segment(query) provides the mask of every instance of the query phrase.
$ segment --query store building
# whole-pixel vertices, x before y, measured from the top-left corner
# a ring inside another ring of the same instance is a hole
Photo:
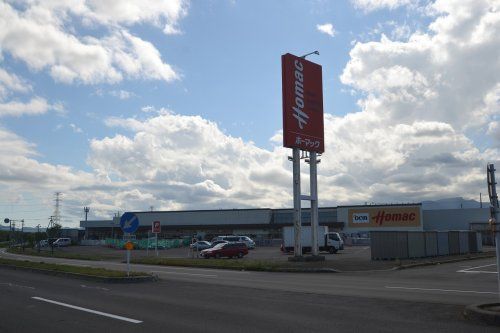
[[[344,206],[319,208],[319,224],[348,235],[366,237],[370,231],[380,230],[391,231],[453,230],[480,230],[486,226],[489,216],[489,208],[466,208],[426,209],[419,203],[413,204]],[[158,211],[134,212],[139,220],[139,228],[135,234],[140,238],[147,237],[152,227],[153,222],[159,221],[161,225],[161,232],[160,237],[165,238],[191,237],[195,234],[197,238],[210,239],[214,236],[233,234],[248,235],[256,239],[266,239],[281,238],[281,230],[283,226],[293,226],[293,209],[263,209],[240,209],[165,211]],[[112,237],[123,237],[118,216],[111,220],[87,221],[81,221],[80,226],[85,229],[86,239],[102,239]],[[302,210],[302,225],[310,225],[310,210],[306,208]]]

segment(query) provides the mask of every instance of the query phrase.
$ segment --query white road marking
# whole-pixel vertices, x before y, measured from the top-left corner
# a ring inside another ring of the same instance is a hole
[[[493,274],[497,274],[497,272],[495,271],[470,271],[472,270],[480,268],[492,266],[496,266],[496,264],[487,264],[489,265],[484,265],[480,266],[472,267],[465,269],[459,270],[456,272],[461,273],[482,273]]]
[[[34,287],[28,286],[19,285],[11,283],[5,282],[0,282],[0,285],[5,285],[11,287],[15,287],[31,289],[35,289]]]
[[[431,288],[425,288],[407,287],[387,286],[385,286],[385,288],[390,289],[400,289],[407,290],[428,291],[434,291],[449,292],[466,293],[487,294],[491,294],[496,295],[499,293],[497,292],[480,291],[462,290],[445,289]]]
[[[111,290],[106,288],[100,287],[88,286],[84,285],[80,285],[82,288],[93,289],[108,291]]]
[[[169,274],[180,275],[199,276],[215,278],[219,277],[217,276],[219,275],[209,274],[204,274],[188,273],[178,272],[160,271],[151,271],[151,273]]]
[[[76,306],[56,301],[39,297],[32,297],[32,299],[54,304],[74,309],[94,314],[112,318],[137,324],[142,323],[142,321],[129,318],[111,314],[94,310],[86,308]]]

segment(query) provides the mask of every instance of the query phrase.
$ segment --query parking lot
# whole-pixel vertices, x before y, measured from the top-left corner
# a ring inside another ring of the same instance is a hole
[[[457,259],[494,254],[494,248],[485,247],[483,253],[472,255],[451,256],[431,258],[422,258],[402,260],[371,260],[370,246],[346,246],[345,249],[335,254],[324,253],[320,253],[327,260],[317,263],[301,263],[297,265],[306,266],[332,268],[342,271],[355,271],[378,270],[390,269],[396,266],[424,262],[434,262]],[[125,260],[126,250],[111,248],[103,246],[69,246],[71,247],[57,248],[54,249],[55,253],[65,253],[79,255],[91,259],[121,262]],[[249,250],[249,254],[240,260],[277,261],[286,262],[293,254],[286,254],[280,251],[280,248],[276,246],[268,247],[256,247],[256,249]],[[195,258],[199,257],[196,251],[193,253],[187,246],[182,248],[164,249],[158,249],[158,257],[167,258]],[[156,251],[154,250],[132,250],[132,258],[156,257]],[[50,252],[50,248],[44,248],[42,251],[46,253]],[[480,271],[488,270],[485,268]]]

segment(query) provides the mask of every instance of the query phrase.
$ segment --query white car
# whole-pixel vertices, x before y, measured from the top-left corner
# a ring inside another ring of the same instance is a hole
[[[53,244],[54,247],[61,247],[70,246],[71,244],[71,239],[69,238],[58,238]]]
[[[206,241],[198,241],[196,242],[191,244],[190,247],[195,250],[200,251],[211,247],[211,243]]]
[[[247,236],[229,235],[227,236],[218,236],[213,239],[212,238],[212,242],[218,240],[222,240],[230,242],[241,242],[246,244],[248,249],[255,249],[255,243],[252,239]]]

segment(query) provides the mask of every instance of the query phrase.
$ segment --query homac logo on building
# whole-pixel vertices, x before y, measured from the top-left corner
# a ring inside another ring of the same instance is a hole
[[[368,213],[353,213],[352,218],[352,223],[370,223],[370,217]]]
[[[349,226],[356,228],[406,227],[410,227],[413,228],[422,226],[421,218],[422,214],[420,205],[410,205],[394,206],[359,207],[348,208],[348,216]]]

